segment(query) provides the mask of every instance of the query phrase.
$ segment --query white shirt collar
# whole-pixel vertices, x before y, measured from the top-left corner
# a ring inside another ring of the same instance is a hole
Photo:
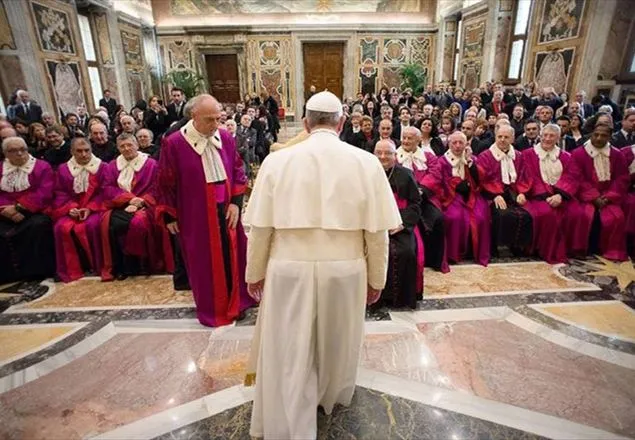
[[[206,183],[224,182],[227,178],[225,167],[219,152],[222,148],[222,141],[218,129],[212,136],[205,136],[195,129],[193,120],[191,120],[180,130],[185,139],[195,152],[201,156],[202,164],[205,176]]]
[[[452,177],[460,177],[461,179],[465,179],[465,166],[469,164],[465,158],[465,155],[461,156],[457,156],[453,154],[451,150],[448,149],[444,154],[444,157],[452,167]]]
[[[587,153],[593,160],[594,167],[597,177],[600,182],[611,180],[610,157],[611,147],[609,143],[603,148],[599,149],[592,145],[591,141],[589,140],[584,144],[584,148]]]
[[[400,164],[405,167],[411,170],[427,170],[427,158],[423,150],[419,146],[412,152],[406,150],[400,146],[397,150],[397,159]]]
[[[136,158],[130,161],[128,161],[121,155],[117,157],[116,164],[119,174],[117,181],[120,188],[130,192],[132,189],[132,183],[136,172],[140,171],[148,159],[148,155],[145,153],[139,152]]]
[[[515,182],[517,178],[517,170],[516,172],[514,161],[516,157],[516,151],[512,145],[507,153],[506,153],[499,149],[495,142],[489,149],[496,161],[500,162],[501,174],[501,178],[504,184],[508,185]]]
[[[193,120],[189,120],[187,124],[180,129],[181,132],[188,143],[199,155],[202,155],[209,142],[217,149],[222,149],[222,143],[218,129],[212,136],[206,136],[199,132],[194,126]]]
[[[80,194],[87,191],[89,184],[89,175],[97,173],[102,162],[99,158],[94,155],[93,154],[88,164],[84,165],[80,165],[73,156],[67,163],[70,174],[73,178],[73,189],[76,194]]]

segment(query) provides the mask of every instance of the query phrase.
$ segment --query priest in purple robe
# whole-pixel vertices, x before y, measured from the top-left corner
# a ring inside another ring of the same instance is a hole
[[[445,273],[449,272],[445,247],[445,234],[443,216],[437,195],[438,191],[435,180],[427,178],[433,168],[434,169],[438,160],[433,150],[429,147],[421,148],[421,131],[415,127],[405,127],[402,133],[402,144],[397,150],[397,159],[399,164],[413,172],[415,179],[419,186],[422,198],[421,207],[421,218],[419,227],[425,248],[425,265],[439,271]]]
[[[103,192],[107,165],[92,154],[91,144],[84,137],[77,137],[71,143],[72,158],[58,168],[53,206],[54,230],[56,254],[57,274],[64,283],[82,278],[86,272],[101,274],[103,263],[100,229],[100,221],[103,210]]]
[[[540,138],[540,142],[533,147],[522,152],[524,164],[522,173],[519,178],[517,202],[532,216],[533,234],[532,251],[536,251],[542,259],[551,264],[562,263],[567,261],[565,241],[562,228],[562,222],[567,206],[567,195],[558,192],[555,186],[570,162],[570,153],[561,150],[558,146],[561,134],[559,125],[554,124],[548,124],[543,127]]]
[[[159,220],[165,223],[171,234],[178,234],[183,257],[196,304],[199,323],[213,327],[231,324],[247,308],[253,305],[253,300],[248,296],[245,281],[246,237],[240,219],[240,214],[247,182],[242,161],[236,149],[234,140],[228,132],[219,128],[221,109],[217,100],[209,95],[196,96],[192,109],[192,119],[178,131],[164,139],[161,151],[159,178]]]
[[[51,277],[55,271],[55,256],[52,219],[45,213],[52,203],[54,182],[54,174],[49,164],[30,155],[25,141],[19,137],[6,137],[2,142],[2,149],[5,159],[0,165],[0,283]]]
[[[629,254],[632,258],[635,257],[635,145],[633,145],[624,147],[620,150],[624,157],[626,166],[628,167],[630,177],[628,194],[624,200],[623,207],[625,213],[626,219],[627,249]]]
[[[530,248],[532,241],[532,219],[528,212],[521,208],[517,203],[518,191],[518,177],[522,172],[523,161],[521,152],[515,150],[512,144],[514,137],[514,129],[507,123],[499,121],[496,128],[495,137],[495,143],[477,156],[477,167],[481,192],[490,204],[492,219],[491,251],[494,256],[498,256],[498,245],[507,246],[513,254],[517,255]]]
[[[158,163],[146,154],[139,151],[137,140],[133,134],[124,133],[118,136],[116,143],[120,155],[109,163],[106,170],[104,196],[106,211],[102,218],[101,231],[104,259],[101,275],[104,281],[109,281],[115,278],[122,280],[132,275],[147,274],[160,270],[162,259],[156,239],[158,229],[155,222],[156,190]]]
[[[472,157],[465,135],[461,132],[455,132],[448,137],[448,150],[437,160],[437,166],[432,169],[431,176],[436,182],[434,186],[438,188],[440,204],[442,208],[445,225],[446,250],[448,259],[454,263],[458,263],[468,255],[472,256],[475,262],[484,266],[488,265],[490,258],[491,231],[490,226],[491,219],[489,207],[479,190],[476,158]]]
[[[625,230],[626,224],[622,204],[626,197],[629,186],[629,172],[624,157],[620,151],[610,145],[612,127],[603,122],[596,122],[590,138],[581,148],[574,150],[569,166],[556,186],[570,196],[578,199],[579,203],[576,208],[567,210],[564,222],[564,228],[571,253],[584,256],[588,253],[598,253],[611,260],[623,261],[627,259]]]

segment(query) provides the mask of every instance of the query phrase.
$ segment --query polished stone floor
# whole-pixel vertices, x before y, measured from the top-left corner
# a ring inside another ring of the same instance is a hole
[[[448,275],[426,270],[424,298],[416,311],[380,310],[368,315],[356,393],[351,407],[337,407],[332,415],[319,414],[319,439],[588,439],[635,438],[635,267],[594,259],[555,266],[538,261],[502,259],[486,267],[468,264],[453,267]],[[0,438],[14,440],[89,439],[247,439],[253,389],[241,386],[258,309],[251,309],[243,321],[218,329],[202,328],[195,319],[191,292],[173,292],[170,277],[161,276],[108,283],[85,279],[65,285],[49,281],[0,285]]]

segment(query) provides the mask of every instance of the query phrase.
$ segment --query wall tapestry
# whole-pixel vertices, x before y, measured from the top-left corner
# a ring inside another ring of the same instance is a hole
[[[0,76],[0,90],[6,106],[11,95],[16,89],[22,89],[26,87],[26,84],[20,62],[20,58],[16,55],[0,55]]]
[[[75,50],[69,16],[65,11],[59,9],[55,9],[39,3],[31,2],[31,6],[37,33],[39,44],[42,51],[48,52],[70,54],[75,55]]]
[[[53,97],[60,114],[63,115],[70,112],[76,112],[77,107],[85,102],[81,82],[81,78],[78,63],[53,60],[45,60],[46,71],[53,91]]]
[[[545,44],[557,41],[575,38],[579,36],[584,8],[585,0],[556,0],[547,2],[546,1],[542,16],[538,44]]]
[[[537,88],[553,87],[558,94],[566,92],[571,68],[574,61],[575,51],[574,47],[550,52],[537,52],[534,64],[534,81]]]
[[[463,45],[463,58],[477,58],[483,55],[483,49],[485,30],[485,20],[471,23],[465,25]]]
[[[124,52],[126,65],[133,66],[143,66],[142,47],[141,40],[139,35],[125,30],[120,30]]]

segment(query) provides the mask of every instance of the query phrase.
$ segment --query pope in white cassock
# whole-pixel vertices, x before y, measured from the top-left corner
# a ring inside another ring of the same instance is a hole
[[[338,135],[345,121],[340,100],[330,92],[321,92],[308,99],[304,124],[309,136],[306,140],[268,156],[262,165],[248,204],[245,220],[251,227],[248,243],[246,278],[250,295],[261,302],[246,383],[257,382],[250,430],[251,436],[269,439],[309,439],[317,437],[317,408],[320,404],[329,415],[335,404],[349,405],[354,392],[360,349],[363,341],[365,304],[376,302],[385,283],[388,261],[388,231],[401,226],[401,218],[383,168],[375,156],[339,140]]]

